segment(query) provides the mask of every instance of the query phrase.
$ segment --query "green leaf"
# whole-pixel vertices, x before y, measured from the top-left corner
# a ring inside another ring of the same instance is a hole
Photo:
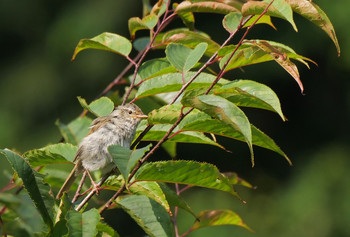
[[[135,49],[139,52],[143,51],[149,43],[150,42],[150,38],[148,37],[140,37],[138,38],[133,41],[133,45]]]
[[[224,191],[232,194],[237,195],[235,191],[227,178],[221,174],[217,168],[213,165],[207,163],[203,163],[192,161],[176,160],[178,161],[171,161],[151,162],[143,165],[136,173],[134,177],[136,181],[151,181],[164,182],[186,184],[186,185],[197,186]]]
[[[236,80],[217,88],[214,92],[214,94],[223,97],[232,102],[238,106],[242,106],[258,108],[273,111],[280,115],[281,119],[285,121],[285,117],[282,112],[280,102],[277,95],[273,91],[272,89],[265,85],[254,81],[246,80]]]
[[[238,12],[239,10],[234,7],[224,3],[218,2],[209,1],[192,3],[189,1],[183,1],[176,7],[175,12],[197,12],[225,14],[229,14],[231,12]]]
[[[164,75],[158,76],[150,79],[142,83],[139,88],[135,96],[138,99],[144,97],[162,93],[171,92],[177,91],[181,89],[183,85],[183,79],[181,73],[170,73]],[[205,73],[201,73],[189,86],[187,89],[191,89],[201,87],[206,87],[211,85],[216,78],[216,76],[209,74]],[[185,83],[189,81],[195,74],[195,72],[189,72],[184,75],[184,79]],[[229,82],[229,81],[224,79],[220,79],[218,85]]]
[[[265,24],[270,25],[273,29],[277,30],[275,26],[273,24],[271,20],[271,17],[267,15],[263,15],[255,24]],[[243,28],[251,26],[257,19],[259,16],[256,15],[254,16],[245,24]]]
[[[162,183],[159,183],[159,185],[166,197],[166,199],[170,205],[176,206],[186,211],[192,215],[196,218],[196,216],[192,209],[191,208],[184,199],[173,190],[169,188],[166,184]],[[142,182],[141,180],[140,182]]]
[[[253,188],[251,189],[255,188],[254,186],[245,180],[238,176],[238,174],[234,172],[227,172],[222,174],[225,175],[229,180],[232,185],[239,185],[249,188]]]
[[[181,19],[186,26],[187,26],[189,30],[194,30],[194,25],[195,21],[194,14],[192,12],[178,11],[177,14]]]
[[[158,20],[158,16],[154,15],[155,14],[151,14],[146,16],[142,19],[141,19],[138,17],[134,17],[129,19],[128,24],[131,39],[134,39],[135,37],[136,32],[139,30],[151,30],[157,24]]]
[[[174,236],[174,229],[170,217],[164,208],[157,202],[145,196],[141,195],[132,195],[124,198],[117,203],[136,221],[136,222],[149,236],[154,237],[167,237]]]
[[[157,58],[145,62],[141,65],[138,71],[138,75],[140,76],[141,80],[147,80],[165,74],[177,72],[176,70],[169,62],[166,58]]]
[[[241,13],[237,12],[232,12],[225,16],[222,23],[223,23],[223,27],[230,33],[234,32],[234,31],[238,30],[238,28],[241,22],[242,17],[243,17]]]
[[[220,48],[220,45],[214,41],[210,39],[208,35],[199,32],[195,32],[183,29],[175,29],[177,30],[172,30],[165,33],[159,34],[157,35],[153,44],[152,45],[157,49],[161,49],[165,48],[167,44],[174,43],[179,43],[191,48],[195,48],[198,44],[203,43],[207,43],[208,47],[205,53],[205,55],[210,57],[213,54]]]
[[[267,15],[280,18],[285,20],[289,22],[293,27],[295,31],[298,31],[294,21],[293,18],[293,12],[291,6],[285,1],[287,0],[275,0],[272,4],[268,9],[266,13],[266,15]],[[260,15],[267,7],[271,0],[265,0],[263,1],[249,1],[243,5],[241,11],[243,16],[256,15]]]
[[[106,32],[90,39],[81,39],[75,49],[72,59],[73,60],[74,60],[77,54],[81,51],[87,49],[97,49],[102,50],[109,51],[120,54],[124,56],[128,56],[131,51],[132,47],[132,45],[129,40],[122,36],[112,33]]]
[[[158,183],[153,181],[142,181],[135,183],[130,186],[129,189],[133,194],[140,195],[144,195],[156,201],[163,206],[165,210],[169,213],[171,213],[170,207],[166,197]]]
[[[111,227],[105,223],[101,222],[99,222],[96,227],[98,232],[106,233],[108,236],[113,237],[119,237],[119,234]],[[104,236],[106,235],[101,235]]]
[[[78,117],[67,125],[62,123],[58,121],[56,121],[56,125],[58,126],[62,136],[67,143],[70,143],[74,145],[78,145],[83,138],[88,134],[90,130],[89,128],[92,121],[93,120],[87,117]]]
[[[201,43],[196,46],[193,50],[183,45],[179,44],[173,44],[173,43],[168,45],[165,51],[166,55],[167,58],[170,63],[181,72],[186,72],[193,68],[203,55],[206,50],[208,45],[205,43]]]
[[[163,142],[165,143],[161,143],[163,144],[161,145],[164,150],[168,153],[171,158],[175,158],[177,156],[177,152],[176,150],[177,144],[174,142]]]
[[[0,150],[0,154],[6,157],[15,172],[17,172],[18,176],[22,179],[24,187],[27,191],[35,206],[46,224],[49,228],[51,230],[53,226],[52,217],[52,209],[54,205],[54,198],[51,194],[51,190],[49,185],[44,183],[42,175],[33,170],[23,157],[7,149],[2,149],[4,150]]]
[[[61,143],[57,144],[51,145],[38,149],[31,150],[23,154],[23,155],[33,167],[39,166],[42,165],[47,165],[61,163],[73,162],[75,155],[77,152],[78,148],[75,146],[71,144],[67,143]]]
[[[88,105],[85,99],[78,96],[78,100],[82,107],[87,110],[93,114],[97,117],[106,116],[110,114],[113,110],[114,108],[114,104],[111,99],[110,99],[107,97],[102,97],[92,102]]]
[[[242,110],[241,110],[234,104],[224,98],[218,96],[212,95],[203,95],[195,97],[186,97],[186,93],[181,102],[183,105],[190,106],[194,107],[225,123],[226,124],[231,126],[240,133],[242,134],[249,147],[251,154],[252,165],[254,166],[254,158],[252,146],[252,134],[249,120],[248,119]]]
[[[132,151],[131,156],[127,164],[127,169],[129,173],[131,172],[136,165],[139,160],[145,155],[145,153],[149,151],[152,146],[152,144],[148,144],[148,145],[142,148],[136,149]]]
[[[330,20],[324,11],[317,5],[314,2],[306,0],[286,0],[287,3],[292,7],[293,11],[299,14],[307,19],[322,29],[331,39],[334,43],[336,47],[339,56],[340,54],[340,48],[336,34],[333,26]]]
[[[191,228],[191,231],[201,228],[210,226],[229,225],[233,225],[240,226],[248,230],[253,232],[252,229],[245,224],[239,215],[238,215],[234,212],[230,210],[206,210],[200,212],[197,217],[199,220],[198,222],[197,220]]]
[[[92,237],[96,236],[98,231],[97,226],[100,220],[100,216],[98,210],[96,209],[90,209],[90,210],[83,213],[82,213],[72,210],[67,213],[67,224],[69,232],[68,236],[78,237],[82,236],[87,237],[91,236]]]

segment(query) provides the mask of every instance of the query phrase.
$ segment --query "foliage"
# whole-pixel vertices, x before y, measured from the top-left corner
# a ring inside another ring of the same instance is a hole
[[[298,54],[291,48],[280,43],[261,39],[247,39],[247,33],[258,24],[266,24],[275,27],[270,18],[277,17],[288,21],[297,32],[297,27],[293,19],[293,12],[301,15],[323,30],[333,41],[339,54],[340,49],[332,24],[325,13],[315,3],[305,0],[243,1],[239,0],[221,1],[206,1],[196,0],[173,3],[163,0],[159,0],[152,6],[149,1],[144,1],[144,16],[129,19],[130,40],[118,34],[106,32],[90,39],[81,39],[73,54],[73,61],[82,50],[93,49],[109,51],[124,57],[130,63],[125,69],[135,68],[131,76],[126,69],[103,91],[100,98],[88,104],[85,99],[78,97],[85,112],[66,125],[58,121],[57,125],[65,142],[51,145],[26,152],[22,155],[7,149],[2,149],[0,155],[8,160],[16,174],[13,179],[20,190],[24,187],[46,226],[40,234],[51,236],[92,236],[101,235],[118,236],[117,232],[103,222],[100,215],[108,208],[123,208],[149,236],[180,236],[176,220],[179,207],[194,216],[194,224],[183,236],[202,227],[221,225],[235,225],[251,230],[236,213],[230,210],[204,210],[196,215],[191,208],[181,196],[182,192],[194,186],[223,191],[235,196],[244,203],[234,187],[241,185],[251,188],[250,184],[234,174],[224,174],[213,164],[182,160],[176,154],[176,143],[194,143],[212,145],[226,151],[225,147],[217,142],[216,136],[222,136],[246,143],[251,154],[251,162],[254,167],[254,145],[268,149],[279,154],[291,165],[290,159],[269,136],[251,124],[243,108],[249,107],[272,111],[285,120],[278,97],[268,86],[249,80],[224,78],[226,72],[249,65],[275,60],[296,81],[303,93],[303,86],[295,60],[307,66],[312,60]],[[88,112],[94,116],[105,116],[113,110],[113,87],[124,79],[128,80],[121,103],[151,101],[154,109],[148,115],[148,119],[139,125],[135,141],[129,150],[116,145],[109,147],[109,152],[121,174],[103,178],[101,184],[105,181],[105,188],[116,193],[100,207],[99,211],[95,208],[86,208],[86,204],[95,193],[94,189],[75,206],[65,194],[60,200],[54,200],[53,192],[61,186],[70,171],[64,170],[62,175],[44,175],[45,170],[63,163],[71,163],[80,141],[89,131],[89,126],[92,120],[87,116]],[[3,234],[15,234],[21,232],[27,235],[34,235],[18,221],[22,218],[18,209],[18,201],[13,194],[1,193],[0,202],[4,204],[0,214]],[[206,33],[195,30],[195,16],[197,12],[223,14],[223,27],[229,34],[224,44],[213,41]],[[151,163],[150,158],[161,146],[167,151],[171,159]],[[178,16],[187,28],[165,29]],[[146,59],[151,50],[163,50],[166,57]],[[137,148],[140,141],[152,141],[156,145]],[[140,30],[149,32],[149,37],[137,37]],[[230,43],[239,33],[244,32],[236,44]],[[175,183],[175,191],[169,187],[163,183]]]

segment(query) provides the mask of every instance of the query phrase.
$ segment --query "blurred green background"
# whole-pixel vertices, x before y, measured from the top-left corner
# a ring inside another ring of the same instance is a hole
[[[251,66],[225,75],[229,79],[246,78],[265,83],[276,91],[281,101],[283,110],[289,121],[284,123],[273,113],[254,110],[247,110],[251,122],[271,136],[292,159],[294,166],[290,167],[282,158],[272,152],[256,148],[256,167],[251,168],[248,150],[244,144],[223,139],[220,141],[234,153],[226,153],[214,147],[179,145],[179,158],[207,161],[217,164],[221,171],[234,171],[257,187],[257,190],[238,189],[248,204],[244,204],[224,193],[199,189],[187,191],[184,195],[197,213],[202,210],[229,208],[237,212],[256,233],[251,233],[239,227],[226,226],[207,228],[194,232],[189,236],[312,236],[350,236],[350,230],[347,224],[350,220],[350,181],[347,170],[350,165],[349,131],[348,124],[350,116],[350,58],[350,32],[347,24],[350,1],[313,0],[326,12],[333,23],[342,49],[341,57],[337,57],[335,47],[325,33],[299,16],[294,16],[299,30],[297,34],[288,23],[274,19],[278,32],[266,26],[257,26],[247,37],[251,39],[256,38],[275,40],[290,46],[299,53],[316,61],[319,67],[312,65],[310,70],[299,64],[300,74],[305,87],[305,95],[301,95],[299,88],[290,76],[274,63]],[[92,37],[106,31],[114,32],[128,37],[127,20],[133,16],[142,16],[141,1],[137,0],[122,1],[118,0],[82,1],[22,1],[0,0],[0,43],[2,47],[0,60],[0,147],[13,149],[21,152],[58,142],[60,136],[55,124],[56,119],[67,123],[80,114],[81,108],[76,97],[81,96],[91,101],[114,79],[127,63],[122,57],[110,53],[90,50],[80,53],[74,63],[69,60],[79,39]],[[197,15],[196,28],[210,34],[218,42],[222,42],[228,34],[219,29],[223,15]],[[12,173],[6,161],[1,160],[0,187],[7,185]],[[179,224],[182,233],[194,222],[193,218],[185,213],[180,213]],[[118,229],[123,236],[140,236],[139,230],[130,230],[130,220]]]

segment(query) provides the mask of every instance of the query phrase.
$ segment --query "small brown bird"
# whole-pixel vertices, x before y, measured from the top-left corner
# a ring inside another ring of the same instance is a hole
[[[128,105],[118,106],[110,115],[97,118],[92,122],[90,132],[81,142],[78,150],[74,158],[75,166],[58,193],[56,197],[58,200],[63,194],[63,192],[68,191],[78,175],[85,170],[89,175],[89,171],[100,170],[105,173],[111,171],[115,166],[114,162],[107,149],[111,145],[120,145],[129,148],[134,138],[136,129],[141,119],[147,117],[137,105],[133,104],[126,104]],[[91,180],[95,188],[96,184]]]

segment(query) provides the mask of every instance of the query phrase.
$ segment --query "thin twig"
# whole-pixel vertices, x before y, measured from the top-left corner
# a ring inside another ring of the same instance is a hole
[[[72,203],[76,202],[76,201],[80,196],[80,192],[82,188],[84,182],[86,178],[87,173],[85,172],[84,172],[79,184],[78,188],[75,194],[75,195],[72,200]]]

